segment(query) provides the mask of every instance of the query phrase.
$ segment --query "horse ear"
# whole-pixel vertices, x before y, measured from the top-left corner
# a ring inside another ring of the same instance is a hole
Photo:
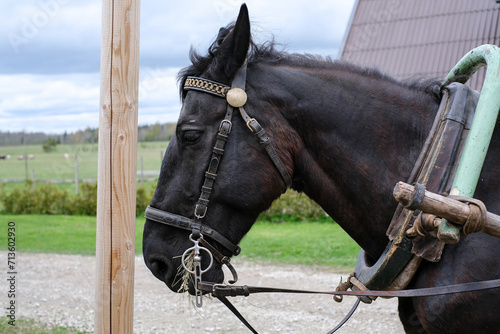
[[[239,66],[243,65],[246,58],[250,43],[251,36],[250,29],[250,22],[248,10],[246,4],[243,4],[240,9],[233,33],[234,35],[234,42],[233,57],[235,61]]]
[[[246,59],[251,39],[250,26],[250,22],[247,5],[243,4],[240,9],[240,11],[233,30],[227,35],[221,43],[220,49],[224,51],[219,53],[225,58],[222,60],[224,64],[226,74],[231,78],[238,68],[242,66]],[[221,28],[219,32],[219,37],[224,33]],[[220,41],[220,37],[216,38]]]

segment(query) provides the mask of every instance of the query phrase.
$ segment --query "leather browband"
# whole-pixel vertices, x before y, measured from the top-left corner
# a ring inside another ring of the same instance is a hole
[[[186,80],[184,84],[184,90],[195,90],[204,92],[212,94],[220,97],[225,98],[227,93],[231,87],[212,81],[206,79],[190,76]]]

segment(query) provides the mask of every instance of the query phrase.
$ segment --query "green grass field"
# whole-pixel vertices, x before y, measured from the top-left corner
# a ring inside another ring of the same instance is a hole
[[[78,173],[80,179],[97,179],[98,144],[74,145],[58,145],[54,152],[47,153],[43,152],[42,145],[39,145],[0,146],[0,155],[9,155],[12,157],[7,160],[0,160],[0,179],[25,179],[27,170],[29,179],[34,173],[35,179],[75,179],[75,155],[78,154]],[[147,142],[138,144],[137,153],[137,169],[139,173],[141,169],[141,158],[144,171],[159,171],[161,164],[161,158],[165,151],[168,143],[166,142]],[[17,157],[26,154],[34,154],[34,159],[28,159],[26,168],[26,162],[23,160],[18,160]],[[145,175],[145,177],[151,177],[151,175]],[[64,158],[67,153],[68,159]]]
[[[42,323],[36,322],[31,319],[17,319],[14,326],[8,324],[8,318],[4,317],[0,317],[0,333],[5,334],[65,334],[79,334],[83,332],[72,329],[69,329],[65,327],[51,326]]]
[[[355,265],[360,248],[337,224],[332,222],[292,222],[279,224],[266,222],[257,222],[240,243],[243,257],[260,261],[280,263],[327,266],[353,270]]]

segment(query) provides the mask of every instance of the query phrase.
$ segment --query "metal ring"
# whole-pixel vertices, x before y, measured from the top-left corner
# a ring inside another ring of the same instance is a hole
[[[414,183],[414,192],[410,201],[406,207],[408,209],[413,211],[417,210],[422,202],[425,195],[425,186],[419,183]]]
[[[195,250],[195,246],[192,247],[187,249],[183,254],[181,258],[181,263],[184,269],[188,272],[192,274],[196,273],[195,272],[194,268],[193,270],[188,269],[185,263],[185,259],[188,254],[191,250]],[[207,248],[203,247],[198,247],[199,250],[202,250],[208,253],[210,258],[210,262],[206,269],[200,271],[201,275],[202,274],[206,272],[212,267],[213,263],[213,256],[209,250]]]

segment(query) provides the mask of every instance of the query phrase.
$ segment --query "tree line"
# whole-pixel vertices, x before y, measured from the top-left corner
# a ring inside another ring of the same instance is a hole
[[[89,144],[98,142],[98,128],[91,128],[89,127],[84,130],[80,130],[72,133],[65,132],[62,134],[53,134],[41,132],[20,132],[0,131],[0,146],[22,145],[45,144],[49,142],[54,142],[58,144]],[[152,125],[142,125],[138,127],[138,142],[157,141],[166,141],[170,140],[175,130],[175,123],[167,123],[163,124],[157,123]]]

